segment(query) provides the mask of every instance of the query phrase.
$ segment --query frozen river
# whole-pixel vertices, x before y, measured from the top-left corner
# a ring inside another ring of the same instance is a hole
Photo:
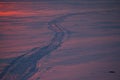
[[[47,1],[31,2],[19,2],[14,2],[0,2],[0,80],[119,80],[120,78],[120,49],[120,12],[119,7],[120,1],[110,0],[91,0],[93,1],[85,0],[75,0],[53,1],[55,0],[50,1],[46,0]]]

